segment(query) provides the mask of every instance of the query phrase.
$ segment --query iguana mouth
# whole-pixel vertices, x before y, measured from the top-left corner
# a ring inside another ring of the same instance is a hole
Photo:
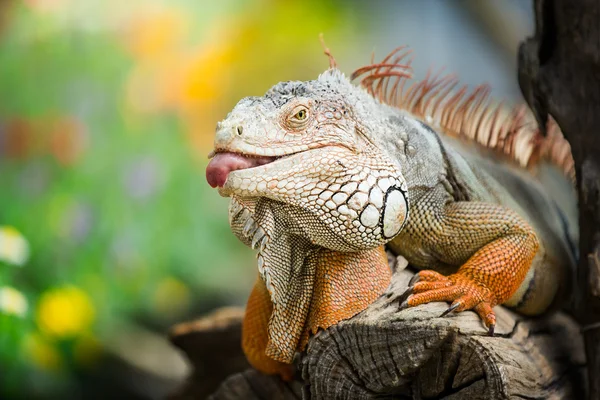
[[[313,148],[308,148],[298,147],[293,149],[289,153],[270,156],[247,153],[235,151],[219,150],[214,151],[209,154],[210,161],[206,169],[206,178],[211,187],[216,188],[216,187],[223,188],[230,173],[239,170],[243,170],[260,167],[277,161],[286,159],[304,153],[309,152],[327,147],[342,147],[354,152],[354,150],[340,144],[334,145],[320,144]]]
[[[223,187],[229,174],[234,171],[239,170],[252,168],[264,165],[272,162],[282,157],[260,156],[229,152],[219,152],[214,154],[206,169],[206,179],[211,187]]]

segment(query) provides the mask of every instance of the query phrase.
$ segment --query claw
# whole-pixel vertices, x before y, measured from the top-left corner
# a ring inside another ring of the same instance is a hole
[[[401,311],[407,308],[408,308],[408,302],[409,301],[405,300],[399,305],[398,311]]]
[[[489,326],[488,335],[493,337],[494,336],[495,324],[492,324]]]
[[[440,316],[440,318],[445,316],[452,312],[453,311],[461,305],[461,303],[460,302],[456,302],[451,305],[450,305],[448,309],[443,312]]]
[[[398,298],[399,301],[406,301],[411,294],[413,294],[414,288],[412,285],[408,287]]]
[[[415,274],[410,280],[408,284],[409,287],[411,287],[420,280],[420,278],[419,274]]]

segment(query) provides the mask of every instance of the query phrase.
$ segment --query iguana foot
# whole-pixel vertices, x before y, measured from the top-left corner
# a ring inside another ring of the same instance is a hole
[[[411,282],[412,284],[407,291],[411,295],[401,304],[401,308],[411,307],[432,302],[442,301],[451,302],[450,307],[441,315],[444,316],[451,312],[459,312],[467,310],[472,310],[476,312],[489,329],[489,333],[493,335],[496,319],[495,314],[492,308],[496,304],[496,297],[491,290],[484,285],[461,273],[460,271],[447,277],[441,274],[431,270],[425,270],[419,272]]]

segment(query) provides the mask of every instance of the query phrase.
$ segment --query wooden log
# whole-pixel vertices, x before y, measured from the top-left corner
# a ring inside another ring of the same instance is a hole
[[[399,300],[414,272],[404,269],[406,261],[399,257],[397,270],[387,292],[363,312],[352,318],[315,335],[310,340],[306,353],[300,356],[297,363],[299,373],[296,382],[287,383],[274,376],[265,376],[251,369],[236,373],[223,382],[211,398],[219,400],[238,399],[324,399],[347,398],[355,399],[394,398],[400,399],[445,398],[499,399],[516,398],[526,399],[581,398],[584,385],[583,379],[584,357],[582,340],[577,324],[563,313],[536,319],[526,319],[500,307],[496,307],[497,317],[496,336],[490,337],[474,312],[465,312],[444,317],[438,317],[449,306],[444,303],[435,303],[398,311]],[[196,369],[215,368],[209,359],[201,360],[196,357],[192,360]],[[226,345],[239,347],[239,342]]]
[[[579,246],[580,260],[578,265],[576,298],[573,310],[583,328],[587,356],[590,399],[600,399],[600,0],[535,0],[536,31],[533,37],[527,39],[519,48],[519,82],[526,99],[542,122],[548,114],[553,116],[570,142],[576,169],[579,204],[580,241]]]

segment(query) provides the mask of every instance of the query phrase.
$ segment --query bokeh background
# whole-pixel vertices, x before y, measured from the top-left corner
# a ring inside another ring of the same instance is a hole
[[[347,73],[370,61],[373,50],[379,59],[400,44],[409,44],[415,51],[415,74],[422,77],[430,66],[444,66],[470,84],[490,83],[495,94],[510,101],[519,100],[515,59],[517,44],[533,30],[530,0],[295,1],[284,0],[0,0],[0,399],[93,399],[108,398],[159,399],[172,390],[187,374],[187,364],[165,338],[171,324],[201,315],[218,306],[244,303],[256,275],[254,255],[231,235],[227,222],[227,202],[205,183],[204,172],[216,124],[243,96],[260,95],[278,81],[312,79],[329,66],[318,39],[321,32],[343,71]]]

